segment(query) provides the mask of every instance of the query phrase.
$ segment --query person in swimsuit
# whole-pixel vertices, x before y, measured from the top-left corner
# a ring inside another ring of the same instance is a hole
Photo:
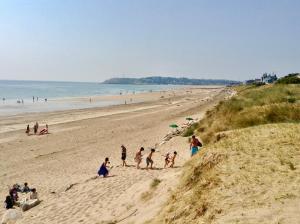
[[[168,165],[170,161],[170,153],[167,153],[165,156],[165,163],[164,167],[165,169]]]
[[[127,150],[125,146],[123,144],[121,147],[121,158],[123,162],[122,166],[125,167],[123,166],[127,166],[126,161],[126,152]]]
[[[150,169],[154,168],[153,167],[153,163],[154,163],[152,159],[152,156],[155,151],[155,149],[151,149],[151,151],[149,155],[147,156],[146,161],[147,167],[146,168],[147,170],[149,165],[150,165]]]
[[[108,170],[108,165],[110,162],[109,163],[109,159],[110,158],[106,157],[104,163],[102,163],[102,164],[99,170],[98,169],[98,174],[99,176],[103,175],[104,178],[108,176],[109,171]]]
[[[48,130],[48,125],[46,124],[45,128],[40,131],[39,134],[40,135],[48,134],[49,133]]]
[[[136,154],[135,158],[134,159],[137,164],[137,169],[141,168],[139,167],[141,166],[139,166],[142,160],[142,151],[144,151],[144,149],[142,146],[140,149]]]
[[[193,134],[192,139],[190,144],[191,156],[194,156],[198,151],[198,146],[201,146],[202,145],[199,140],[195,137],[195,134],[194,136]]]
[[[172,169],[175,163],[175,159],[177,155],[177,153],[175,150],[174,153],[171,159],[171,163],[170,166]]]

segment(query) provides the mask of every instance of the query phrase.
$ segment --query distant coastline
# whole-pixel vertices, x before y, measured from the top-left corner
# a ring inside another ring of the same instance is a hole
[[[151,76],[153,77],[137,78],[113,78],[106,80],[100,84],[122,84],[141,85],[228,85],[241,83],[241,82],[233,80],[217,79],[199,79],[179,78],[171,77]]]

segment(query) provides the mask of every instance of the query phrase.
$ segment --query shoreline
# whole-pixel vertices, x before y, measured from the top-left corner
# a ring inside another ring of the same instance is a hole
[[[7,193],[7,185],[28,182],[29,186],[36,187],[43,202],[39,205],[25,212],[21,223],[38,224],[42,219],[45,224],[59,223],[63,224],[74,223],[102,223],[117,220],[135,212],[135,215],[127,219],[125,222],[142,223],[156,215],[158,211],[176,185],[181,173],[181,168],[190,157],[187,139],[180,136],[174,137],[160,144],[172,130],[168,125],[175,123],[182,127],[186,121],[186,117],[192,117],[196,120],[202,119],[206,111],[228,96],[228,91],[223,88],[212,90],[195,90],[191,93],[180,90],[175,95],[171,94],[170,98],[161,98],[152,93],[150,101],[137,104],[121,105],[105,108],[82,109],[77,111],[54,112],[9,119],[4,121],[0,120],[2,126],[5,122],[9,126],[20,125],[20,129],[12,130],[0,134],[0,183],[0,195],[3,199]],[[133,159],[136,152],[141,146],[145,147],[144,157],[142,167],[145,168],[145,159],[151,147],[156,146],[157,151],[153,156],[155,170],[137,170]],[[45,121],[49,123],[50,134],[42,136],[26,136],[24,122],[35,121]],[[105,157],[109,157],[114,167],[111,171],[112,178],[94,178],[100,165]],[[163,169],[164,155],[175,150],[179,153],[174,168]],[[123,143],[127,149],[127,162],[131,167],[120,167],[120,147]],[[150,186],[155,177],[161,180],[160,185],[153,194],[145,198],[144,195],[151,190]],[[0,208],[0,217],[4,210]]]
[[[190,91],[213,90],[218,90],[223,89],[226,87],[218,86],[192,87],[185,87],[187,86],[174,90],[156,91],[144,93],[131,94],[123,95],[109,95],[97,96],[92,100],[107,101],[115,101],[124,102],[124,100],[132,98],[133,100],[131,103],[129,99],[129,101],[126,105],[123,103],[111,105],[101,106],[93,105],[92,107],[60,110],[40,112],[31,112],[9,115],[0,115],[0,134],[2,133],[24,129],[24,125],[17,125],[17,127],[13,128],[13,123],[18,123],[15,122],[23,119],[25,123],[34,123],[39,119],[45,122],[49,125],[71,122],[74,121],[84,119],[100,117],[110,115],[117,113],[124,113],[129,111],[133,107],[142,109],[149,104],[154,103],[160,102],[164,104],[166,103],[170,103],[170,99],[178,97],[183,94],[190,93]],[[77,115],[76,118],[67,118],[64,122],[63,120],[57,121],[57,119],[54,121],[47,119],[47,117],[52,117],[58,115],[65,115],[67,114]],[[88,101],[90,97],[70,97],[69,100],[75,100],[83,102]],[[9,124],[9,128],[5,127]],[[125,107],[128,110],[124,110]],[[115,109],[118,112],[114,112]]]
[[[163,96],[181,90],[206,89],[212,89],[225,88],[225,86],[218,86],[214,85],[208,86],[205,85],[201,86],[191,86],[185,85],[179,86],[179,85],[174,88],[174,86],[170,86],[170,89],[151,90],[139,91],[136,92],[134,91],[127,92],[120,90],[120,94],[111,95],[111,94],[79,96],[69,96],[54,98],[48,98],[46,102],[44,98],[42,98],[38,101],[32,102],[32,99],[26,99],[24,103],[20,103],[14,102],[19,99],[9,100],[3,101],[0,105],[0,118],[7,117],[30,114],[31,113],[40,113],[55,112],[71,110],[87,109],[112,106],[126,104],[138,103],[152,100],[148,97],[154,93],[159,93]]]

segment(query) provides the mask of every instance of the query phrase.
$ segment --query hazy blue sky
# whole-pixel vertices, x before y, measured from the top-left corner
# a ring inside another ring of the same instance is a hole
[[[263,72],[274,72],[281,74],[300,71],[300,0],[294,0],[157,0],[37,0],[33,1],[25,0],[0,0],[0,79],[98,81],[117,76],[132,77],[156,75],[171,76],[184,76],[198,78],[221,78],[242,80],[253,77]]]

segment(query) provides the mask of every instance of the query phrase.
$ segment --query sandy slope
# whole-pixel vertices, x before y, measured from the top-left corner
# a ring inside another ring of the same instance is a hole
[[[125,144],[128,149],[128,164],[133,165],[133,157],[137,149],[142,145],[147,149],[145,154],[149,154],[149,148],[161,142],[164,136],[170,131],[169,124],[174,123],[183,124],[187,115],[199,119],[208,108],[212,107],[218,99],[223,99],[226,94],[220,89],[193,89],[192,93],[186,90],[179,90],[162,98],[158,93],[153,93],[153,100],[142,103],[105,108],[38,114],[14,117],[9,117],[0,121],[2,130],[0,137],[0,195],[3,200],[7,193],[7,186],[17,182],[22,184],[25,180],[38,189],[42,203],[38,206],[24,213],[24,217],[20,223],[100,223],[107,221],[119,221],[125,218],[121,223],[141,223],[153,217],[167,197],[168,191],[175,186],[181,171],[180,167],[189,157],[189,153],[186,138],[176,137],[160,147],[154,157],[156,170],[138,170],[133,167],[124,168],[120,166],[120,145]],[[51,135],[43,136],[25,136],[24,130],[18,130],[26,124],[36,120],[50,124]],[[114,167],[110,173],[114,176],[106,179],[100,178],[93,179],[100,164],[106,156],[110,157]],[[177,162],[179,168],[162,170],[163,160],[162,155],[171,150],[176,150],[180,153]],[[142,200],[142,194],[148,191],[153,178],[158,178],[162,180],[157,189],[150,189],[151,195],[146,200]],[[1,208],[0,215],[5,211]]]
[[[271,224],[300,224],[300,168],[299,164],[300,158],[300,125],[296,123],[285,124],[271,124],[224,132],[223,137],[220,141],[205,148],[187,164],[185,181],[183,181],[159,216],[150,223],[200,223],[208,223],[223,224],[240,223],[255,224],[260,223]]]

